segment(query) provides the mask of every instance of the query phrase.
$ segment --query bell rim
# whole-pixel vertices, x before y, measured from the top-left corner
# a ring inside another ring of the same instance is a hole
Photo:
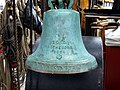
[[[31,62],[32,64],[32,65],[31,67],[29,63],[28,65],[26,64],[27,69],[29,69],[33,71],[42,73],[55,74],[70,74],[83,73],[93,70],[98,67],[97,61],[95,60],[92,61],[94,62],[90,62],[86,64],[80,64],[82,63],[70,65],[67,64],[65,65],[60,64],[62,65],[58,64],[55,65],[54,63],[54,65],[50,64],[52,65],[48,64],[42,66],[40,65],[37,64],[39,63],[34,62],[36,63]],[[35,66],[41,66],[39,68]]]

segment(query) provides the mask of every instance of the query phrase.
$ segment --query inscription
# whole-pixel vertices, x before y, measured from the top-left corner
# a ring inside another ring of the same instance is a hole
[[[58,55],[55,57],[59,60],[62,59],[62,55]]]
[[[60,55],[64,54],[69,55],[76,55],[77,53],[76,52],[76,48],[74,44],[75,43],[64,41],[52,41],[52,43],[48,45],[48,47],[50,50],[50,52],[55,54],[59,55],[60,58]]]

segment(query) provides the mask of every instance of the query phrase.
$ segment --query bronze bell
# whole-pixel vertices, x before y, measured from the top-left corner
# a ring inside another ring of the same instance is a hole
[[[40,43],[36,51],[27,58],[26,64],[27,68],[32,70],[35,71],[44,73],[61,74],[69,74],[86,72],[94,69],[97,67],[97,63],[95,57],[90,54],[86,49],[83,43],[82,37],[81,35],[80,20],[79,16],[80,18],[79,12],[76,11],[71,9],[72,6],[68,6],[68,9],[64,9],[58,6],[60,8],[58,9],[54,9],[54,8],[44,13],[43,26],[42,28],[43,30]],[[70,0],[70,5],[73,5],[73,1],[75,0]],[[51,3],[49,2],[50,7],[53,7]],[[62,0],[58,0],[59,2],[60,4]],[[48,0],[51,1],[53,0]]]

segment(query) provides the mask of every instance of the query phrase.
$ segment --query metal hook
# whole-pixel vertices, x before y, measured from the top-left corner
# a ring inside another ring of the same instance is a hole
[[[64,8],[64,9],[67,8],[67,10],[70,3],[70,0],[63,0]]]
[[[53,4],[54,9],[58,9],[59,8],[59,4],[58,0],[55,0],[50,2]]]

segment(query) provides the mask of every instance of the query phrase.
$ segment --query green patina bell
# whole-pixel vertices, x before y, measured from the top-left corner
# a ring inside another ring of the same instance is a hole
[[[76,11],[71,9],[74,0],[70,0],[68,7],[67,8],[69,9],[64,9],[61,7],[65,7],[64,4],[59,6],[59,5],[56,7],[60,9],[51,9],[44,13],[43,26],[42,28],[43,30],[40,43],[36,51],[27,58],[26,64],[27,68],[32,70],[35,71],[44,73],[61,74],[65,74],[80,73],[89,71],[94,69],[97,67],[97,63],[95,57],[88,53],[88,52],[84,46],[82,39],[81,32],[80,23],[79,12]],[[49,2],[52,2],[52,0],[48,0],[50,1],[48,2],[50,7],[53,8],[52,4]],[[59,3],[62,3],[63,0],[58,0]]]

